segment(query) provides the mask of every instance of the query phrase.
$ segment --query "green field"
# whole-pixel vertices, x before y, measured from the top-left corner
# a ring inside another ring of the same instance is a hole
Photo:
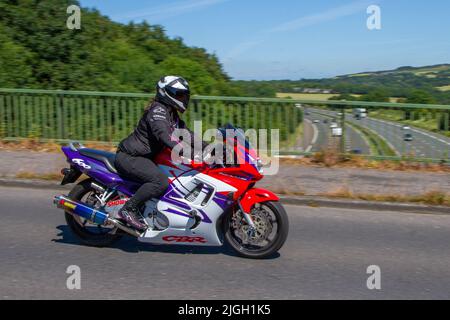
[[[437,87],[438,90],[443,91],[450,91],[450,85],[446,85],[448,86]]]
[[[323,101],[328,100],[332,97],[334,97],[339,94],[334,93],[332,94],[323,94],[303,93],[278,93],[276,94],[277,98],[289,98],[301,100],[310,100]],[[359,97],[361,95],[352,95],[355,97]]]

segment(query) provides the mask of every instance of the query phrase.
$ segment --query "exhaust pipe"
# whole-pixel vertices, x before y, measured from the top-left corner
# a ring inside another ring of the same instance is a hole
[[[54,197],[54,203],[58,208],[63,209],[86,219],[97,224],[105,225],[108,220],[108,215],[101,211],[93,208],[85,204],[69,199],[63,195]]]
[[[73,215],[79,216],[99,225],[113,225],[118,228],[138,238],[141,234],[137,231],[126,226],[119,221],[115,219],[109,218],[108,214],[100,210],[91,207],[83,203],[70,199],[63,195],[54,197],[54,204],[58,207],[56,208],[62,209]]]

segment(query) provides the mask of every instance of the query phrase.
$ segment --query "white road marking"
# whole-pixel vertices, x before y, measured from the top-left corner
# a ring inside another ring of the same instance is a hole
[[[450,146],[450,142],[448,142],[442,139],[432,135],[426,132],[410,127],[410,130],[417,133],[421,134],[438,141],[448,145]],[[394,124],[394,123],[378,119],[373,118],[369,118],[372,120],[384,123],[389,125],[398,127],[402,127],[402,125]]]
[[[310,120],[305,118],[305,122],[306,121],[312,125],[314,134],[313,133],[313,138],[310,145],[306,148],[305,152],[310,152],[313,146],[317,141],[318,137],[318,129],[316,125]]]

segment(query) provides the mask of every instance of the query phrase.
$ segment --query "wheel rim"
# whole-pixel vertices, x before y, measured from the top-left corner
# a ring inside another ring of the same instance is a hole
[[[230,226],[229,224],[231,240],[236,247],[241,251],[246,251],[256,253],[264,251],[271,247],[276,241],[279,236],[279,216],[276,210],[265,204],[258,204],[252,209],[250,214],[255,225],[256,230],[252,233],[249,229],[248,225],[245,221],[243,214],[241,210],[235,212],[230,220]]]

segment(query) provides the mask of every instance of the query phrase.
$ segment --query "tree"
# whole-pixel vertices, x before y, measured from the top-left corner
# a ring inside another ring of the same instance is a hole
[[[0,85],[5,87],[18,86],[26,86],[30,84],[30,79],[32,76],[32,69],[30,65],[33,59],[33,55],[25,48],[15,43],[3,32],[3,29],[0,24],[0,66],[1,64],[0,73]]]
[[[425,91],[421,90],[413,90],[408,96],[406,100],[406,103],[415,104],[436,104],[436,101],[433,96],[429,93]]]
[[[376,102],[389,102],[389,93],[385,90],[381,88],[379,88],[377,89],[371,90],[368,94],[361,97],[362,102],[363,101]]]
[[[145,22],[137,24],[133,23],[125,25],[112,21],[95,10],[82,8],[82,25],[80,30],[68,30],[65,23],[67,17],[66,8],[71,4],[80,4],[76,0],[49,0],[43,1],[21,0],[0,0],[0,87],[29,87],[47,89],[146,92],[153,92],[157,80],[165,74],[178,74],[190,80],[194,93],[222,95],[238,93],[239,89],[233,84],[215,55],[207,53],[206,49],[186,46],[181,38],[170,39],[162,26],[149,24]]]

